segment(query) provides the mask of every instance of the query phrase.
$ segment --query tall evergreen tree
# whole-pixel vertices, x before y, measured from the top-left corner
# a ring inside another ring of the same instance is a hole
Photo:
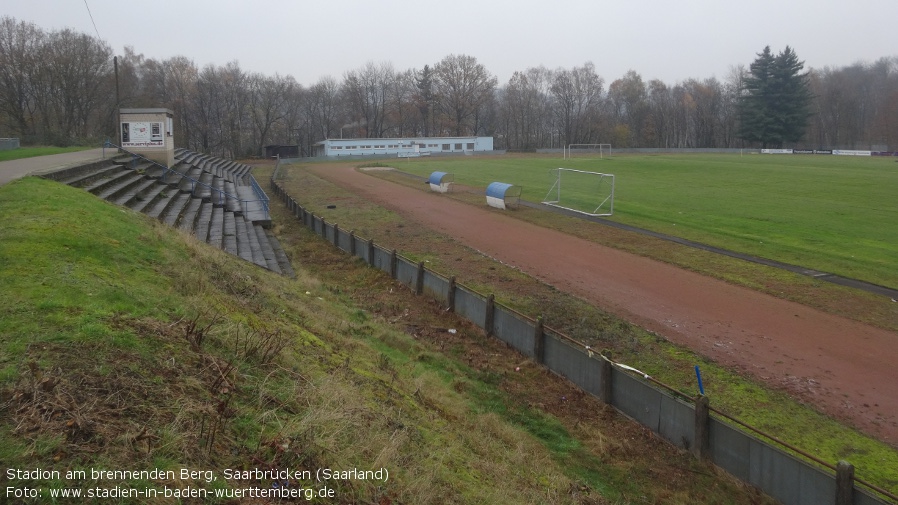
[[[416,98],[417,106],[422,118],[423,130],[419,133],[426,137],[431,136],[431,126],[433,110],[433,104],[435,99],[433,85],[433,70],[426,64],[421,71],[416,73],[416,85],[418,92]]]
[[[794,50],[787,46],[782,52],[774,56],[767,45],[750,66],[749,73],[743,81],[743,91],[739,106],[740,128],[740,138],[752,142],[758,142],[764,147],[781,148],[785,142],[796,142],[802,138],[805,132],[810,114],[809,108],[811,97],[807,73],[802,73],[804,63],[799,60]]]

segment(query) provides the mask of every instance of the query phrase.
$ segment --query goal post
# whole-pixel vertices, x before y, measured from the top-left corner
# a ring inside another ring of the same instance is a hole
[[[611,152],[611,144],[570,144],[563,149],[563,155],[564,159],[582,158],[591,159],[603,159],[610,156]]]
[[[599,173],[567,168],[558,168],[551,171],[553,183],[542,203],[591,216],[613,216],[615,181],[614,174]]]

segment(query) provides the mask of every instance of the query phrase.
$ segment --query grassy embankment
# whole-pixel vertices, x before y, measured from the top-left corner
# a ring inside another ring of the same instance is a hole
[[[424,304],[379,273],[345,257],[293,223],[285,223],[298,275],[296,280],[275,276],[129,211],[99,201],[81,190],[27,177],[0,188],[0,436],[1,486],[40,488],[44,502],[53,488],[222,488],[272,487],[271,480],[226,482],[224,468],[389,469],[389,481],[290,481],[291,487],[331,487],[337,496],[320,503],[757,503],[765,500],[723,475],[664,444],[540,368],[535,367],[433,305]],[[173,470],[178,477],[142,480],[91,478],[90,470]],[[59,470],[57,478],[20,481],[8,478],[7,468]],[[66,470],[87,469],[87,479],[66,478]],[[212,483],[205,473],[181,479],[180,470],[211,471]],[[322,267],[326,282],[309,272]],[[144,504],[144,497],[116,501]],[[437,328],[458,327],[457,335]]]
[[[549,325],[597,348],[606,346],[621,361],[650,372],[653,376],[686,392],[696,390],[693,365],[700,364],[712,404],[827,461],[847,460],[855,464],[859,476],[891,490],[898,488],[898,452],[893,448],[847,427],[817,412],[798,395],[791,395],[781,390],[772,390],[735,371],[725,369],[686,349],[671,345],[653,334],[614,317],[466,248],[443,236],[405,224],[401,217],[310,175],[298,165],[282,170],[284,187],[305,206],[330,222],[355,230],[359,237],[372,237],[384,247],[393,248],[416,261],[426,261],[429,268],[448,276],[455,275],[459,281],[484,293],[494,293],[499,301],[532,316],[544,315]],[[818,282],[803,287],[803,277],[769,268],[669,244],[659,240],[637,237],[602,227],[594,227],[605,242],[621,239],[630,248],[668,254],[680,261],[719,266],[724,271],[731,269],[743,277],[770,283],[775,279],[779,288],[790,291],[798,282],[799,286],[790,296],[801,297],[803,289],[817,298],[822,290],[834,299],[844,299],[850,290]],[[572,233],[587,233],[582,221],[552,215],[553,226]],[[421,183],[390,172],[368,172],[373,176],[384,177],[424,190]],[[525,210],[510,213],[517,217],[544,224],[545,213]],[[482,197],[455,193],[451,196],[483,206]],[[404,170],[415,162],[398,165]],[[336,208],[326,208],[336,202]],[[868,299],[862,296],[859,304]]]

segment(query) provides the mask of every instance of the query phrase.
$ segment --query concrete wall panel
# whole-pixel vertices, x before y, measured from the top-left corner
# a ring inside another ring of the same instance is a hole
[[[612,372],[612,404],[622,412],[657,433],[659,428],[661,401],[661,392],[640,380],[615,367]]]
[[[553,335],[547,334],[545,339],[544,350],[544,364],[555,372],[565,377],[585,391],[596,396],[600,393],[600,362],[590,358],[586,353]]]
[[[459,286],[456,290],[455,305],[455,312],[459,315],[467,319],[482,329],[485,318],[486,310],[486,300],[480,296],[465,289]]]
[[[515,349],[532,358],[533,356],[533,341],[534,327],[533,323],[522,318],[498,305],[495,307],[494,320],[494,335],[501,340],[505,342]]]
[[[694,405],[675,398],[668,394],[662,392],[659,433],[664,438],[678,447],[685,449],[693,448],[694,442],[695,420],[695,410]]]

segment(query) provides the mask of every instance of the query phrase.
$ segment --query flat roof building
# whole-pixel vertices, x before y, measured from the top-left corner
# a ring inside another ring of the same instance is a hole
[[[327,139],[315,144],[313,154],[317,157],[364,156],[378,155],[387,156],[409,157],[428,156],[432,154],[450,153],[467,154],[478,152],[493,151],[493,137],[470,137],[421,137],[383,138]]]

